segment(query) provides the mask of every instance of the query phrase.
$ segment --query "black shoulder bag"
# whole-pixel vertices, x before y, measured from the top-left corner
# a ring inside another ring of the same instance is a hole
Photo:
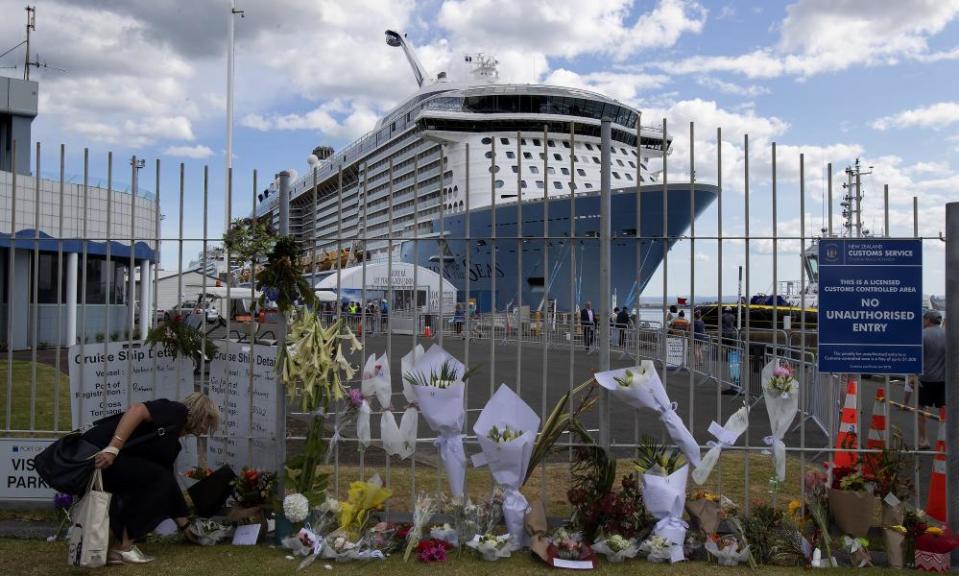
[[[77,429],[54,442],[34,458],[35,469],[43,481],[52,488],[60,492],[76,495],[82,495],[86,492],[95,465],[94,456],[103,449],[83,437],[86,430]],[[179,425],[158,428],[152,433],[134,438],[124,445],[124,449],[138,445],[164,435],[179,432]]]

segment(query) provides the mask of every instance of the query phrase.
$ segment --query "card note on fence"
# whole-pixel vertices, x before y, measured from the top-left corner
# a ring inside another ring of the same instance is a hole
[[[261,527],[259,523],[256,524],[242,525],[236,527],[232,542],[233,545],[256,545]]]

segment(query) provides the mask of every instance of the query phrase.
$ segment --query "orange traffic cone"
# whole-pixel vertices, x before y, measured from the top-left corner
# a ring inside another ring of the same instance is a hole
[[[834,453],[833,466],[837,468],[850,468],[855,465],[858,446],[857,442],[858,426],[857,387],[855,377],[850,375],[847,381],[847,391],[844,406],[841,413],[841,420],[836,445],[836,449],[844,449]]]
[[[428,338],[432,336],[431,326],[425,326],[423,334],[423,338],[424,337]]]
[[[873,407],[873,411],[867,441],[866,448],[871,449],[882,450],[886,448],[885,441],[887,415],[886,417],[887,408],[884,390],[881,386],[877,391]],[[869,453],[864,459],[864,472],[868,475],[872,474],[875,464],[878,459],[878,454],[874,453]]]
[[[925,510],[928,515],[945,523],[947,514],[946,509],[946,421],[945,406],[940,409],[940,415],[938,439],[936,443],[936,452],[933,462],[933,468]]]
[[[363,330],[363,326],[362,322],[357,324],[357,336],[362,336]]]

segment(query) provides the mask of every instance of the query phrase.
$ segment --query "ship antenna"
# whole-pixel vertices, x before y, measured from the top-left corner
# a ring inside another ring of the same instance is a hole
[[[386,42],[389,46],[396,47],[402,47],[409,63],[413,70],[414,75],[419,87],[422,87],[427,77],[426,70],[420,62],[412,48],[402,35],[392,30],[385,30]]]
[[[26,32],[26,48],[25,55],[24,80],[29,80],[30,68],[33,63],[30,62],[30,43],[31,31],[36,29],[35,22],[35,7],[31,6],[26,6],[27,17]]]

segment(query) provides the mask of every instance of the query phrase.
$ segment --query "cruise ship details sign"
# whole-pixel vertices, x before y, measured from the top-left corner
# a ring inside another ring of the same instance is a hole
[[[922,372],[922,245],[920,240],[871,239],[825,239],[819,243],[819,272],[818,363],[820,372],[868,373],[873,374],[909,374]]]

